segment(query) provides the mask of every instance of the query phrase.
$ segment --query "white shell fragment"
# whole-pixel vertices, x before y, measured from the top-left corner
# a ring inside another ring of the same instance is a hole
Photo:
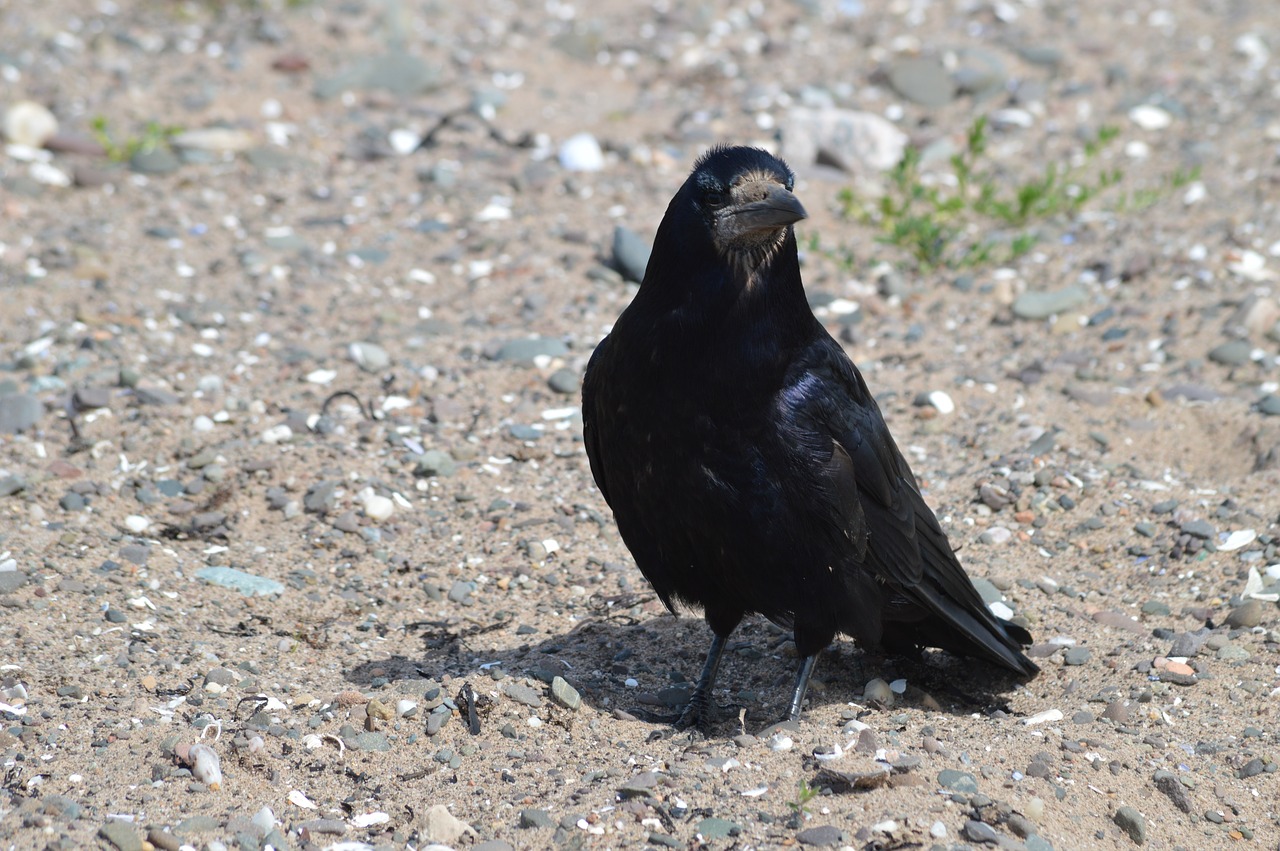
[[[212,791],[218,791],[221,787],[223,779],[218,754],[211,746],[197,743],[187,748],[185,758],[194,779],[204,784]]]
[[[387,813],[381,812],[372,812],[354,816],[351,820],[351,824],[358,828],[365,828],[376,825],[389,823],[390,817]]]
[[[1064,718],[1064,713],[1058,709],[1049,709],[1023,719],[1023,724],[1029,726],[1037,725],[1042,723],[1059,721]]]
[[[294,789],[288,794],[287,799],[289,802],[301,808],[315,810],[318,806],[308,798],[302,791]]]

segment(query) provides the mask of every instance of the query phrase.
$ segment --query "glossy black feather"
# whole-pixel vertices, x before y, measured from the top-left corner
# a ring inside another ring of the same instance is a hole
[[[794,629],[799,654],[809,658],[844,632],[868,647],[898,651],[926,645],[981,658],[1028,677],[1038,670],[1019,650],[1031,637],[990,613],[959,564],[857,368],[812,314],[804,294],[792,226],[804,213],[790,193],[793,177],[783,162],[756,148],[721,148],[703,158],[670,204],[657,233],[644,283],[590,359],[583,387],[585,441],[592,472],[640,569],[669,607],[677,600],[702,607],[716,635],[727,636],[745,613],[756,612]]]

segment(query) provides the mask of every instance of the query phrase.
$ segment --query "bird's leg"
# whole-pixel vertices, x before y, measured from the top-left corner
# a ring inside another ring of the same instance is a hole
[[[675,726],[682,729],[700,724],[704,719],[704,715],[711,704],[711,693],[719,668],[727,640],[727,636],[721,635],[717,632],[713,632],[713,637],[704,666],[689,701],[676,722]]]
[[[793,693],[788,714],[788,720],[795,721],[799,719],[810,679],[819,653],[815,652],[813,654],[803,657],[799,666],[796,683]]]

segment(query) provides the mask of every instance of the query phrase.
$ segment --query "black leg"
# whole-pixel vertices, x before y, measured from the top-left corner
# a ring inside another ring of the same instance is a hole
[[[796,684],[794,689],[788,714],[788,720],[794,721],[799,719],[803,705],[805,696],[818,654],[816,652],[802,658],[798,671]]]
[[[681,729],[701,724],[707,711],[711,705],[711,693],[718,671],[728,637],[714,632],[712,642],[708,651],[707,658],[690,700],[674,725]]]

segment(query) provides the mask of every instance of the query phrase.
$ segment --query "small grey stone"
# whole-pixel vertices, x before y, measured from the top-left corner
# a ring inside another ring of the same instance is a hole
[[[937,776],[937,783],[944,788],[959,792],[973,793],[978,791],[978,783],[972,774],[954,769],[944,769]]]
[[[310,486],[303,497],[303,505],[306,510],[313,513],[328,513],[336,504],[336,491],[339,483],[332,481],[321,481]]]
[[[120,851],[140,851],[144,848],[142,836],[132,824],[116,820],[112,820],[103,825],[99,830],[99,835]]]
[[[257,146],[245,152],[245,158],[257,172],[286,172],[291,170],[299,160],[282,149],[274,146]]]
[[[237,591],[246,596],[265,596],[284,593],[286,586],[275,580],[258,576],[241,570],[225,566],[209,566],[196,571],[196,577],[210,583]]]
[[[582,700],[578,691],[560,676],[555,676],[551,683],[551,693],[554,700],[562,706],[571,710],[576,710],[580,707]]]
[[[6,570],[0,572],[0,594],[9,594],[23,587],[27,583],[28,579],[27,574],[19,570]]]
[[[1146,824],[1145,817],[1133,807],[1125,806],[1119,808],[1113,816],[1114,823],[1127,833],[1135,844],[1144,845],[1146,837]]]
[[[1161,501],[1156,503],[1151,506],[1152,513],[1158,515],[1170,514],[1177,508],[1179,504],[1177,500],[1170,499]]]
[[[34,426],[44,414],[44,406],[36,396],[24,393],[8,393],[0,396],[0,433],[16,433],[24,431]]]
[[[568,354],[568,347],[561,339],[552,337],[531,337],[508,341],[499,346],[494,356],[494,360],[532,365],[537,357],[561,357]]]
[[[991,826],[983,822],[971,819],[966,821],[962,832],[966,839],[973,842],[988,844],[999,844],[1000,836]]]
[[[1267,394],[1258,401],[1257,408],[1262,414],[1270,416],[1280,416],[1280,395],[1272,394]]]
[[[1234,608],[1227,616],[1225,621],[1227,625],[1233,628],[1251,628],[1259,625],[1265,617],[1268,607],[1274,610],[1274,606],[1266,606],[1261,600],[1252,599]]]
[[[1185,813],[1190,813],[1193,805],[1186,788],[1179,780],[1177,776],[1171,771],[1162,769],[1155,772],[1153,779],[1153,784],[1157,790],[1166,795],[1178,809]]]
[[[384,733],[373,731],[362,731],[353,736],[344,737],[345,744],[350,748],[361,751],[376,751],[383,752],[391,750],[391,744]]]
[[[935,57],[909,57],[893,61],[888,68],[888,78],[890,85],[899,95],[922,106],[936,108],[944,106],[955,97],[957,86],[940,61]]]
[[[577,392],[581,384],[581,378],[577,372],[566,368],[561,368],[552,373],[548,380],[548,386],[557,393],[570,394]]]
[[[390,366],[391,360],[390,356],[383,347],[375,343],[362,341],[351,343],[348,348],[351,359],[363,370],[370,373],[380,373],[384,371]]]
[[[73,403],[79,410],[90,410],[110,407],[111,393],[110,388],[100,387],[86,387],[77,389],[73,395]]]
[[[1103,718],[1114,722],[1117,724],[1126,724],[1130,719],[1132,714],[1130,708],[1124,700],[1117,699],[1110,702],[1102,714]]]
[[[130,168],[137,173],[160,175],[169,174],[178,170],[182,164],[181,160],[166,146],[157,145],[148,148],[144,148],[134,153],[129,162]]]
[[[972,578],[972,583],[974,587],[978,592],[984,603],[989,604],[1002,601],[1004,597],[1003,593],[989,580],[980,577]]]
[[[59,506],[64,510],[70,512],[75,512],[83,510],[87,505],[87,501],[85,497],[78,493],[74,492],[68,492],[61,497],[59,501]]]
[[[519,821],[519,826],[526,829],[531,828],[555,828],[555,822],[547,811],[539,809],[525,809],[520,812]]]
[[[633,231],[621,225],[617,225],[614,230],[612,244],[612,257],[614,266],[626,280],[638,283],[643,280],[651,252],[649,244],[640,236]]]
[[[1236,776],[1240,779],[1247,779],[1259,775],[1265,771],[1266,765],[1261,758],[1254,757],[1237,771]]]
[[[478,586],[475,582],[462,580],[456,580],[448,592],[448,599],[453,602],[458,603],[466,603],[470,602],[470,597],[474,593]]]
[[[741,831],[741,826],[729,820],[712,817],[702,819],[697,825],[696,832],[706,839],[724,838],[738,835]]]
[[[1033,834],[1025,838],[1025,845],[1026,851],[1054,851],[1053,845],[1039,834]]]
[[[414,471],[415,476],[422,477],[441,476],[445,477],[453,475],[457,468],[457,464],[450,454],[442,450],[435,449],[426,451],[418,461]]]
[[[501,688],[502,693],[516,702],[529,707],[537,707],[542,705],[542,697],[537,691],[526,685],[513,681],[506,681]]]
[[[361,529],[359,520],[355,512],[349,509],[335,517],[332,524],[334,528],[342,532],[349,533],[357,533]]]
[[[452,717],[452,711],[445,711],[443,712],[432,712],[428,715],[425,727],[426,732],[428,736],[436,736]]]
[[[471,847],[471,851],[514,851],[514,847],[509,843],[500,839],[491,839],[479,843]]]
[[[135,387],[134,395],[140,405],[166,406],[176,404],[181,400],[177,394],[159,387]]]
[[[23,477],[17,474],[12,474],[0,479],[0,497],[10,496],[23,490],[27,487],[27,482]]]
[[[818,847],[831,847],[840,845],[843,839],[843,835],[840,829],[834,826],[827,825],[813,827],[800,831],[795,838],[800,844]]]
[[[1028,45],[1017,48],[1018,55],[1026,61],[1032,64],[1051,67],[1060,65],[1063,59],[1063,52],[1060,48],[1044,45]]]
[[[1077,666],[1086,664],[1091,659],[1091,651],[1086,647],[1071,647],[1066,650],[1063,655],[1064,664],[1070,666]]]
[[[185,819],[174,828],[174,832],[181,835],[186,835],[196,833],[211,833],[220,829],[220,823],[212,817],[204,815],[196,815]]]
[[[1208,359],[1219,364],[1231,366],[1240,366],[1250,362],[1251,346],[1248,340],[1231,340],[1215,347],[1208,352]]]
[[[1180,524],[1180,531],[1185,534],[1204,540],[1212,540],[1216,535],[1216,530],[1214,526],[1206,520],[1200,519],[1193,519]]]
[[[1018,296],[1012,307],[1015,316],[1025,319],[1045,319],[1051,316],[1082,305],[1087,299],[1087,293],[1082,287],[1070,286],[1056,291],[1028,291]]]

